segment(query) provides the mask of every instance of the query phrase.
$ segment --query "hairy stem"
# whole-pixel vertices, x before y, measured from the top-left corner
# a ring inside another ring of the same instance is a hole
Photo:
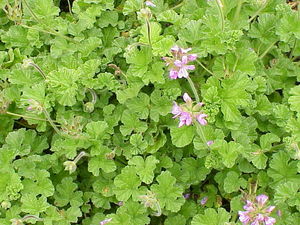
[[[44,114],[50,124],[56,132],[57,133],[60,135],[62,135],[62,134],[55,124],[53,120],[51,118],[49,114],[46,109],[43,109]]]
[[[31,119],[42,121],[48,121],[45,119],[37,118],[25,115],[14,113],[7,111],[8,112],[4,112],[8,115],[9,115],[13,116],[26,118]]]
[[[223,6],[221,0],[215,0],[218,8],[221,20],[221,27],[222,31],[224,31],[225,21],[224,17],[223,8],[222,10]]]
[[[211,71],[203,64],[198,60],[196,60],[199,65],[206,71],[207,71],[209,74],[214,75],[212,71]]]
[[[262,59],[271,49],[277,42],[276,40],[275,42],[271,43],[271,44],[259,57],[259,59]]]
[[[30,65],[34,67],[43,77],[45,79],[46,79],[46,75],[45,74],[42,70],[38,65],[34,63],[30,63]]]
[[[258,15],[266,6],[268,1],[267,1],[263,4],[262,5],[253,15],[252,15],[248,21],[248,23],[251,23]]]
[[[82,157],[87,156],[87,153],[83,151],[79,153],[73,161],[76,165],[77,163]]]
[[[197,103],[201,102],[200,101],[200,99],[194,84],[190,77],[188,75],[187,79],[192,90]]]

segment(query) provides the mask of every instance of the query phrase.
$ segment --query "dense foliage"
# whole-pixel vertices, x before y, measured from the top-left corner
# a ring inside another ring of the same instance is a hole
[[[271,0],[156,0],[150,1],[136,0],[0,0],[0,25],[0,224],[68,225],[72,224],[95,225],[103,224],[114,225],[183,225],[268,224],[295,225],[300,223],[300,85],[300,9],[297,1]],[[191,59],[172,59],[175,51],[190,55]],[[188,110],[197,110],[190,114]]]

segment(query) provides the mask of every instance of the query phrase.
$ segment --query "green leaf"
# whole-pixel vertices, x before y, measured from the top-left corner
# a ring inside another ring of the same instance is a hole
[[[109,148],[108,147],[97,144],[91,148],[91,156],[93,156],[89,159],[88,166],[88,171],[93,173],[94,176],[99,176],[100,169],[101,169],[106,173],[110,173],[116,170],[116,165],[113,159],[111,159],[107,156],[110,154],[112,154],[112,150]]]
[[[146,215],[148,214],[146,208],[141,206],[140,204],[131,200],[129,200],[121,207],[117,210],[117,215],[128,215],[130,218],[130,223],[127,224],[143,225],[148,224],[149,224],[150,220],[150,218]]]
[[[172,212],[178,212],[183,204],[184,203],[184,199],[182,195],[183,190],[179,187],[175,185],[176,181],[176,180],[171,174],[169,171],[163,171],[157,178],[158,184],[153,184],[151,187],[151,191],[153,191],[156,195],[159,202],[161,209],[166,208],[166,209],[171,211]]]
[[[116,198],[120,201],[127,201],[131,196],[136,197],[138,194],[138,187],[139,187],[141,183],[139,177],[137,176],[135,168],[130,166],[126,166],[128,167],[123,168],[120,174],[115,177],[114,182],[114,183],[116,187],[114,190],[115,195],[116,193]]]
[[[83,200],[82,199],[83,193],[80,191],[74,191],[78,189],[78,185],[74,183],[72,178],[70,177],[66,177],[62,179],[61,184],[58,184],[56,187],[56,191],[54,196],[57,207],[58,206],[62,207],[68,205],[70,202],[70,205],[74,207],[78,207],[82,205],[83,204]]]
[[[299,39],[300,37],[300,24],[299,22],[297,13],[290,10],[290,12],[284,15],[282,19],[281,19],[279,23],[276,27],[276,32],[280,37],[281,40],[285,42],[288,42],[290,39],[292,34],[293,35]]]
[[[238,158],[239,155],[243,148],[241,145],[235,142],[228,142],[221,140],[220,141],[216,141],[211,147],[213,148],[211,149],[217,150],[220,155],[222,159],[222,163],[227,167],[230,168],[234,166],[237,158]]]
[[[130,99],[126,102],[128,109],[134,112],[138,115],[140,119],[145,119],[148,117],[149,113],[149,107],[150,99],[148,95],[143,93],[140,93],[138,96],[138,97]]]
[[[218,211],[215,211],[215,209],[211,208],[204,210],[204,214],[199,214],[194,217],[191,223],[191,225],[223,225],[228,222],[231,216],[230,215],[225,209],[221,208],[218,209]]]
[[[205,167],[204,164],[204,159],[196,159],[189,157],[188,158],[184,158],[182,161],[182,168],[183,174],[180,176],[183,182],[187,185],[194,185],[198,184],[202,181],[205,180],[206,176],[209,174],[210,170]]]
[[[274,154],[270,163],[270,167],[267,172],[269,177],[270,176],[273,180],[275,184],[275,185],[271,186],[275,189],[276,188],[278,184],[289,182],[294,182],[299,185],[299,179],[300,177],[298,173],[297,175],[297,162],[295,161],[290,161],[290,158],[288,154],[282,151],[279,152]]]
[[[129,14],[140,10],[144,2],[142,1],[144,0],[126,0],[125,5],[124,3],[123,13],[124,15],[128,15]]]
[[[139,120],[137,115],[131,112],[131,110],[125,110],[122,115],[121,121],[123,124],[120,128],[121,133],[125,136],[131,134],[132,132],[133,131],[138,132],[142,132],[146,131],[147,127],[147,125],[146,123]]]
[[[98,141],[107,138],[107,132],[108,126],[106,122],[104,121],[98,121],[96,122],[91,122],[86,125],[86,131],[89,136],[92,140],[96,140]]]
[[[76,102],[76,97],[78,89],[78,86],[76,82],[79,78],[79,74],[76,70],[64,68],[60,68],[59,70],[50,72],[48,76],[47,77],[47,81],[48,83],[51,87],[54,92],[55,93],[53,93],[59,103],[65,106],[71,106],[75,104]]]
[[[43,0],[43,2],[42,2],[38,0],[29,0],[28,2],[32,11],[37,15],[37,16],[42,17],[59,16],[58,15],[60,11],[58,7],[57,7],[53,4],[53,0]]]
[[[27,30],[24,28],[20,26],[11,26],[8,31],[1,35],[1,40],[6,44],[7,48],[14,47],[26,47],[30,45],[30,43],[28,39],[27,38]]]
[[[300,183],[286,182],[288,183],[283,183],[279,185],[276,187],[274,200],[276,204],[284,203],[285,202],[292,202],[296,198],[298,197],[297,194],[300,188]]]
[[[127,75],[130,76],[142,77],[147,71],[148,70],[148,66],[152,60],[152,56],[151,49],[148,47],[142,47],[141,50],[136,49],[138,48],[133,48],[129,50],[126,54],[126,60],[129,65],[130,63],[130,66],[127,72]]]
[[[292,88],[290,92],[291,96],[289,97],[288,102],[290,105],[291,110],[298,112],[300,112],[300,86],[295,86],[297,87]]]
[[[179,128],[177,127],[171,127],[170,130],[171,134],[172,142],[176,147],[183,147],[191,143],[192,142],[196,132],[195,127],[191,126],[184,126]]]
[[[41,213],[46,211],[49,206],[49,203],[47,202],[47,198],[43,196],[39,198],[36,197],[35,194],[25,194],[27,195],[23,195],[21,199],[22,205],[22,211],[26,213],[34,215],[38,215]]]
[[[128,165],[132,165],[135,166],[136,170],[136,172],[140,178],[143,183],[149,184],[153,181],[154,175],[154,170],[156,167],[156,165],[159,161],[153,156],[148,156],[145,160],[140,156],[136,156],[129,160]]]
[[[224,181],[224,189],[226,193],[230,193],[239,191],[240,187],[245,188],[247,185],[247,181],[245,179],[241,178],[239,178],[239,174],[233,171],[229,171],[231,172],[228,172]]]

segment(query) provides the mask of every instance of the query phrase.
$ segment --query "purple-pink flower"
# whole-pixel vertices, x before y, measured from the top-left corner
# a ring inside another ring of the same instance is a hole
[[[145,5],[151,7],[156,7],[156,6],[152,1],[148,0],[146,2],[145,0]]]
[[[207,203],[208,199],[208,197],[206,196],[204,197],[200,200],[200,204],[203,206]]]
[[[104,225],[108,223],[113,219],[111,218],[107,219],[106,219],[100,222],[100,225]]]
[[[171,48],[171,54],[173,55],[172,59],[171,57],[164,57],[162,58],[166,63],[167,66],[169,66],[169,77],[172,79],[183,78],[187,78],[189,75],[189,71],[191,71],[195,69],[195,65],[189,65],[188,63],[193,61],[197,59],[197,55],[195,54],[188,54],[189,51],[191,51],[191,48],[185,49],[175,46]]]
[[[210,141],[207,141],[207,145],[210,146],[214,143],[212,140],[208,140]]]
[[[275,206],[267,206],[266,204],[268,200],[268,196],[261,194],[256,197],[254,201],[247,200],[243,208],[247,211],[240,211],[238,212],[239,216],[239,220],[244,224],[242,225],[272,225],[276,222],[275,218],[269,216],[271,212],[275,209]]]
[[[203,105],[203,103],[199,103],[195,105],[194,105],[192,100],[190,96],[186,93],[184,93],[183,96],[184,104],[179,105],[175,102],[174,101],[171,113],[174,115],[173,118],[179,118],[179,127],[186,125],[188,126],[192,124],[194,120],[198,121],[201,125],[206,125],[207,123],[208,122],[204,119],[208,116],[207,115],[201,112],[201,108]]]

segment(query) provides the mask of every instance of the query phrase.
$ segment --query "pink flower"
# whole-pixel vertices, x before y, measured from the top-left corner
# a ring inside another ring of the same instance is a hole
[[[268,196],[267,196],[263,194],[262,194],[258,196],[257,195],[256,200],[259,206],[261,206],[261,207],[265,205],[265,204],[268,200]]]
[[[183,194],[183,196],[185,199],[189,199],[191,196],[191,194],[189,193],[185,193],[187,194]]]
[[[272,217],[266,217],[264,221],[265,223],[265,225],[272,225],[276,223],[276,219]]]
[[[202,198],[200,202],[200,203],[202,206],[206,204],[208,200],[208,197],[206,196]]]
[[[205,125],[207,125],[207,121],[204,119],[208,116],[206,114],[202,113],[197,116],[197,120],[200,124],[204,126]]]
[[[188,112],[182,112],[179,118],[180,120],[178,128],[179,127],[183,127],[181,126],[186,125],[188,126],[192,124],[192,115]]]
[[[148,0],[148,1],[145,2],[145,5],[151,7],[156,7],[156,6],[153,2]]]
[[[106,219],[100,222],[100,225],[104,225],[108,223],[113,219],[111,218],[107,219]]]
[[[187,103],[191,103],[192,101],[191,97],[186,93],[184,93],[183,96],[183,100]]]
[[[182,112],[182,110],[180,106],[178,106],[176,102],[173,102],[172,112],[170,112],[174,115],[173,118],[176,118],[180,116]]]
[[[207,141],[207,145],[210,146],[214,143],[211,139],[210,141]]]
[[[247,211],[240,211],[238,212],[239,216],[239,220],[244,224],[242,225],[271,225],[275,224],[276,220],[268,215],[275,209],[275,206],[271,206],[267,207],[266,204],[268,200],[268,196],[261,194],[256,197],[254,202],[253,202],[249,200],[246,201],[246,206],[245,204],[243,208]]]
[[[240,211],[238,212],[239,216],[239,220],[244,224],[247,224],[250,220],[251,219],[250,216],[249,217],[247,210],[246,212],[242,211]]]
[[[162,59],[166,62],[166,66],[169,66],[169,77],[172,79],[182,78],[186,78],[190,75],[188,71],[194,70],[196,66],[192,65],[188,65],[188,63],[193,61],[197,59],[197,54],[188,54],[189,51],[191,51],[191,48],[184,49],[179,47],[176,45],[171,48],[171,52],[173,56],[172,58],[168,57],[162,57]]]
[[[170,79],[177,79],[179,75],[179,72],[177,70],[173,69],[172,68],[169,72],[169,75]]]
[[[185,77],[183,78],[187,78],[189,74],[188,71],[189,70],[194,70],[195,68],[195,66],[193,65],[187,65],[188,61],[188,57],[187,56],[183,56],[181,61],[179,60],[175,60],[174,63],[175,66],[178,67],[178,77],[180,78]]]

